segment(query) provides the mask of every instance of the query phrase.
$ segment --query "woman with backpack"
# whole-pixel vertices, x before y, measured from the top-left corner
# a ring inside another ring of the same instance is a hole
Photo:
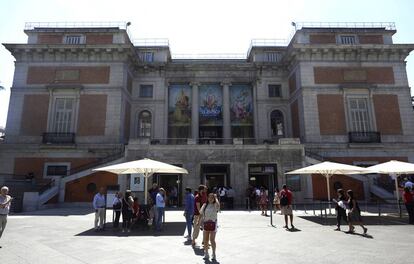
[[[215,240],[217,228],[217,214],[220,209],[220,204],[217,198],[217,195],[213,193],[209,193],[208,197],[208,201],[201,207],[200,212],[203,222],[203,227],[204,249],[205,254],[203,259],[208,260],[209,256],[208,250],[209,246],[209,240],[212,248],[212,261],[216,261],[216,242]]]
[[[117,192],[115,195],[113,202],[113,210],[115,214],[115,218],[113,224],[113,228],[118,229],[119,225],[119,222],[122,209],[122,194],[121,192]]]

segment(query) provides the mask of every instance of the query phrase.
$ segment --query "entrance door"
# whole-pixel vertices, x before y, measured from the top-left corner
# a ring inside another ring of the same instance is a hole
[[[222,173],[206,173],[205,175],[204,173],[205,185],[209,188],[207,189],[211,190],[215,187],[222,186],[226,186],[226,174]]]
[[[180,200],[181,194],[181,190],[182,184],[181,186],[182,177],[181,175],[173,174],[158,174],[155,180],[156,183],[157,181],[158,186],[163,188],[165,189],[167,198],[166,205],[171,207],[175,207],[180,206],[181,202]]]
[[[255,187],[261,188],[259,187],[264,187],[267,189],[269,189],[269,185],[270,175],[268,174],[253,174],[249,175],[249,184]]]

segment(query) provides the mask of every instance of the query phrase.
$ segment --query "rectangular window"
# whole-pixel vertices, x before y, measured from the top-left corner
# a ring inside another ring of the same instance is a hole
[[[366,98],[352,98],[350,99],[349,100],[349,109],[351,125],[352,132],[369,132],[371,129],[370,125],[368,107],[368,103]]]
[[[279,62],[281,59],[281,53],[279,52],[265,52],[264,61],[269,62]]]
[[[139,96],[139,97],[144,98],[152,98],[153,96],[153,85],[140,85]]]
[[[141,55],[141,60],[144,62],[153,62],[154,60],[154,53],[152,52],[143,52]]]
[[[65,37],[65,44],[72,44],[70,45],[82,44],[82,35],[68,35],[66,36]]]
[[[301,179],[300,175],[290,175],[286,177],[286,184],[290,190],[296,192],[300,192],[301,190]]]
[[[281,85],[277,85],[271,84],[272,85],[268,85],[269,98],[270,97],[281,97]]]
[[[66,165],[47,165],[46,172],[46,176],[66,176],[68,171],[68,166]]]
[[[72,98],[57,98],[55,102],[54,121],[54,127],[53,125],[54,131],[52,132],[63,133],[68,133],[72,132],[72,125],[74,116],[73,111],[74,113],[74,99]]]
[[[356,37],[354,36],[340,36],[340,38],[341,44],[345,44],[350,45],[356,44]]]

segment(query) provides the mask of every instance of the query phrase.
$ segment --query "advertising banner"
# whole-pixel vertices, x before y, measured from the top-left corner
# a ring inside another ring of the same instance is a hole
[[[191,126],[191,104],[192,96],[191,87],[187,84],[176,84],[169,86],[169,91],[168,114],[168,121],[170,126]]]
[[[223,117],[222,110],[223,104],[222,89],[219,84],[208,84],[199,86],[199,124],[202,126],[222,126],[223,122]]]
[[[253,126],[253,100],[252,89],[250,85],[232,85],[230,88],[230,100],[231,126]]]

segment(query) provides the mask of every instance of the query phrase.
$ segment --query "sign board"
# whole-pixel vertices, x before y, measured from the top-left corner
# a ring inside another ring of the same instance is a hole
[[[144,175],[142,174],[131,174],[130,181],[130,187],[131,191],[136,192],[143,192],[144,190],[144,186],[145,182]]]

